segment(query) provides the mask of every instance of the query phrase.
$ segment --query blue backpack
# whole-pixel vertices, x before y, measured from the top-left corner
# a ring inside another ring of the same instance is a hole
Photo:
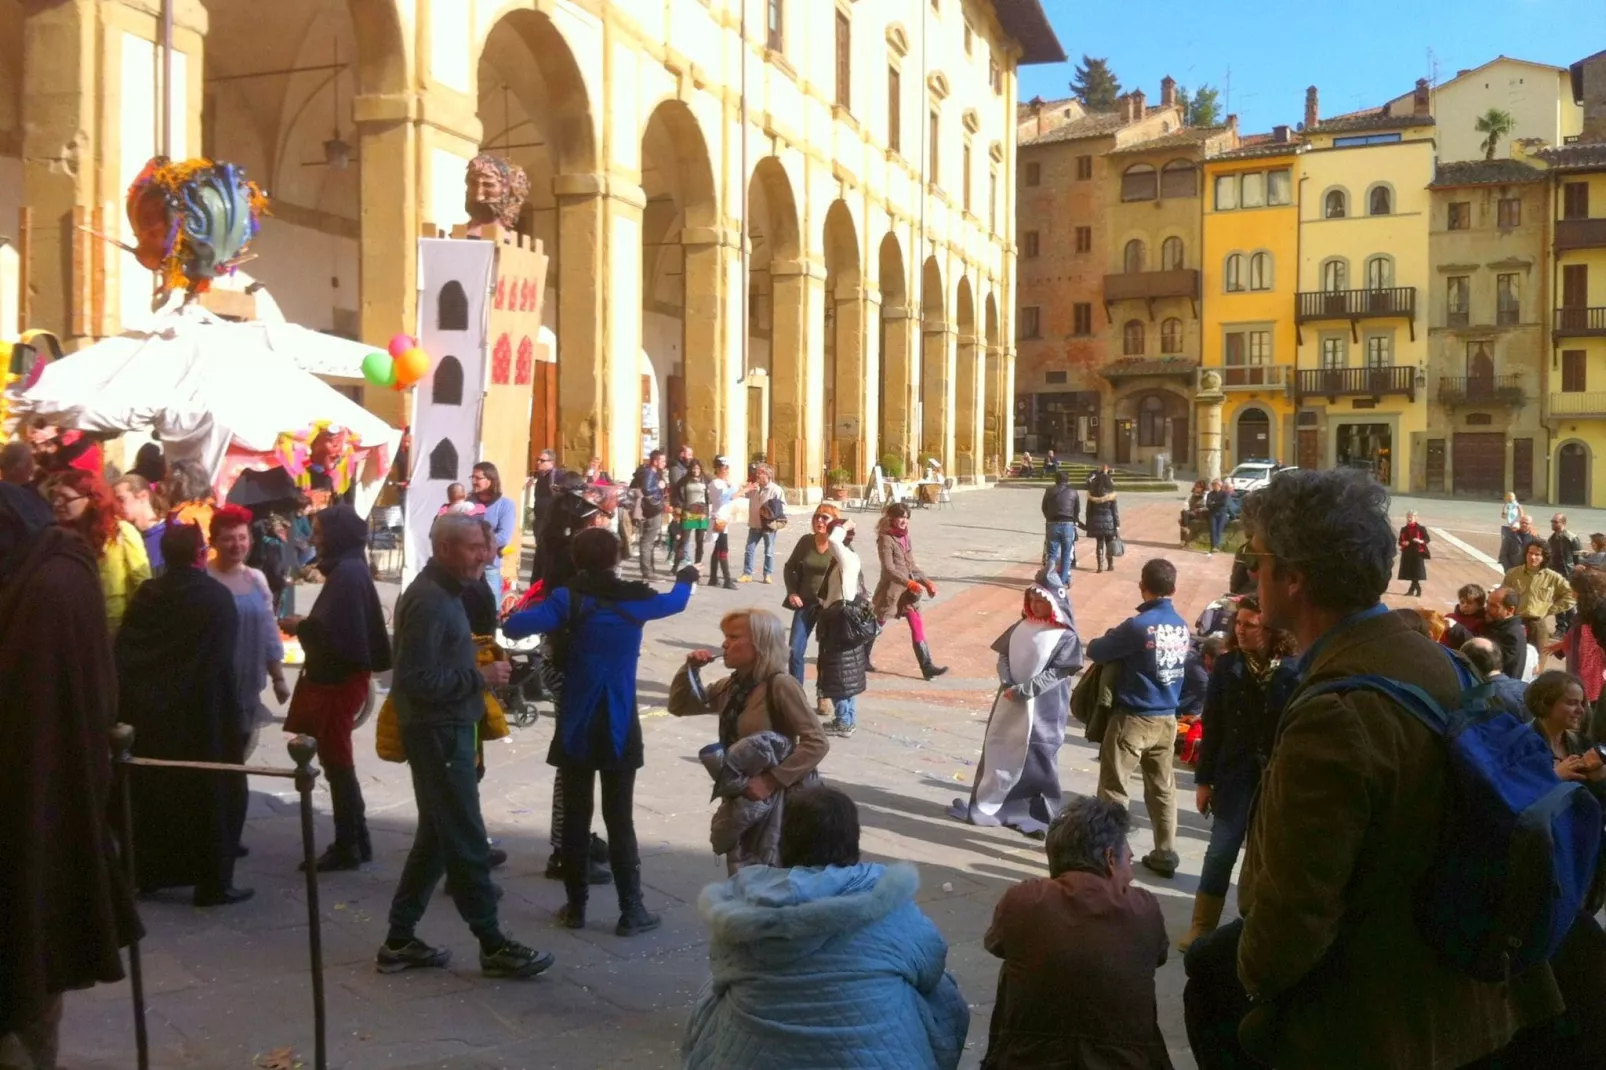
[[[1479,684],[1465,665],[1451,655],[1464,685],[1458,708],[1448,712],[1418,687],[1375,675],[1354,676],[1317,684],[1306,695],[1369,689],[1390,698],[1444,740],[1449,756],[1448,784],[1450,797],[1434,861],[1417,892],[1416,922],[1425,939],[1459,972],[1481,981],[1500,982],[1550,959],[1579,914],[1595,872],[1602,833],[1602,807],[1582,783],[1562,781],[1554,771],[1552,753],[1538,734],[1511,713],[1492,705],[1488,685]]]

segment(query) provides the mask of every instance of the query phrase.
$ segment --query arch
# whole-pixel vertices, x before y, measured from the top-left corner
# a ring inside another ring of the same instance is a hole
[[[941,268],[935,256],[929,256],[922,266],[921,319],[922,329],[919,396],[921,401],[916,442],[919,453],[936,455],[948,468],[949,454],[946,444],[950,434],[950,425],[946,422],[948,390],[952,383],[953,349]]]
[[[1177,317],[1168,317],[1161,323],[1160,344],[1160,351],[1162,355],[1173,355],[1183,353],[1183,321]]]
[[[1378,182],[1369,187],[1366,194],[1367,214],[1373,216],[1391,215],[1393,211],[1394,199],[1394,191],[1392,185],[1386,182]]]
[[[1319,269],[1319,275],[1322,291],[1327,292],[1343,291],[1348,289],[1348,262],[1346,258],[1340,256],[1326,258],[1321,263]]]
[[[357,57],[356,81],[359,91],[368,94],[402,92],[409,86],[408,55],[403,30],[395,0],[346,0],[346,7],[352,25]]]
[[[1365,282],[1367,290],[1377,290],[1393,288],[1394,283],[1394,260],[1392,256],[1380,253],[1370,256],[1365,263]]]
[[[1593,457],[1591,448],[1587,443],[1577,439],[1569,439],[1557,445],[1555,467],[1557,475],[1555,499],[1559,505],[1588,506],[1592,479]]]
[[[451,441],[443,438],[429,454],[429,478],[433,481],[456,482],[460,477],[460,468],[458,451]]]
[[[878,254],[878,277],[881,299],[879,314],[879,450],[877,460],[889,457],[896,460],[904,471],[909,470],[914,410],[914,371],[918,343],[916,311],[909,306],[907,270],[901,245],[896,235],[890,232],[881,239]]]
[[[1244,290],[1244,256],[1240,253],[1234,252],[1225,257],[1223,274],[1224,282],[1224,289],[1228,292],[1239,292]]]
[[[1175,235],[1164,238],[1161,247],[1161,257],[1160,270],[1167,271],[1183,270],[1185,266],[1185,244],[1181,237]]]
[[[430,399],[432,404],[458,406],[462,405],[464,389],[464,370],[460,362],[455,356],[446,355],[441,360],[432,377]]]
[[[1233,420],[1232,454],[1238,463],[1254,459],[1270,459],[1276,454],[1276,443],[1273,430],[1274,422],[1272,414],[1262,406],[1252,404],[1241,407]]]
[[[1142,356],[1145,352],[1145,333],[1143,321],[1136,319],[1132,319],[1125,322],[1122,333],[1123,344],[1122,355],[1131,356]]]
[[[1193,197],[1198,195],[1198,169],[1192,160],[1174,159],[1164,164],[1160,176],[1160,196],[1167,199],[1177,197]]]
[[[491,27],[482,41],[475,70],[475,92],[485,129],[485,146],[492,151],[498,143],[540,142],[553,161],[554,174],[594,174],[600,166],[596,123],[584,74],[564,35],[545,12],[513,6],[516,0],[509,0],[497,18],[484,24]],[[520,113],[503,113],[503,85],[520,108]],[[534,126],[540,137],[508,136],[527,124]],[[502,118],[503,122],[484,121],[487,114]],[[541,188],[532,174],[532,189]],[[492,78],[486,78],[486,67],[492,68]]]
[[[941,268],[935,256],[929,256],[922,266],[921,311],[923,325],[928,329],[943,329],[946,310],[946,305]]]
[[[1343,218],[1347,217],[1347,191],[1340,187],[1334,187],[1324,192],[1321,203],[1323,207],[1323,217],[1328,219]]]
[[[1121,198],[1123,202],[1154,200],[1158,195],[1158,176],[1154,166],[1144,163],[1137,163],[1126,168],[1121,177]]]
[[[1128,274],[1141,273],[1146,269],[1146,243],[1141,239],[1135,238],[1126,242],[1123,251],[1123,272]]]
[[[1265,291],[1273,288],[1273,256],[1267,251],[1261,250],[1253,253],[1249,258],[1248,289],[1252,291]]]
[[[848,204],[839,198],[827,208],[822,237],[826,273],[823,340],[824,358],[823,395],[820,400],[828,446],[827,465],[848,471],[856,484],[868,478],[874,420],[869,407],[875,396],[870,390],[865,339],[865,314],[858,230]]]
[[[466,294],[460,282],[454,279],[448,281],[442,288],[437,298],[436,317],[436,330],[441,331],[466,331],[468,327],[468,304]]]

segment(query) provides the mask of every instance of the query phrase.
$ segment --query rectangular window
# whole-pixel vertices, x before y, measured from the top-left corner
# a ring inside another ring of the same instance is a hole
[[[1022,255],[1026,258],[1035,258],[1039,256],[1039,232],[1035,230],[1023,232],[1023,251]]]
[[[1091,226],[1077,226],[1075,230],[1075,251],[1079,253],[1086,253],[1091,251]]]
[[[1586,350],[1568,350],[1562,352],[1562,392],[1582,392],[1586,390]]]
[[[1234,210],[1238,207],[1238,197],[1239,175],[1224,175],[1216,177],[1215,184],[1215,210],[1220,211]]]
[[[847,13],[838,9],[836,16],[835,45],[836,49],[835,98],[836,104],[844,110],[851,110],[851,22]]]
[[[1224,343],[1224,363],[1228,366],[1242,366],[1246,361],[1246,338],[1244,332],[1230,332],[1225,335]]]
[[[1392,366],[1392,338],[1388,335],[1373,335],[1366,338],[1366,367],[1371,368],[1386,368]]]
[[[1470,278],[1466,276],[1449,276],[1446,281],[1446,327],[1466,327],[1469,322],[1469,304]]]
[[[1497,225],[1502,228],[1515,228],[1521,226],[1521,202],[1519,198],[1500,198],[1497,207]]]
[[[1052,370],[1045,372],[1045,381],[1046,385],[1068,385],[1068,372],[1065,370]]]
[[[929,112],[928,174],[927,179],[932,186],[940,185],[939,172],[940,153],[939,148],[940,118],[938,111],[934,109]]]
[[[1471,229],[1471,202],[1462,202],[1451,202],[1448,207],[1448,229],[1452,231]]]
[[[997,233],[997,192],[998,178],[996,169],[991,169],[989,175],[988,214],[989,233]]]
[[[1076,181],[1083,181],[1091,180],[1093,176],[1093,159],[1091,155],[1081,155],[1076,158]]]
[[[1077,303],[1073,305],[1074,335],[1085,336],[1092,334],[1092,303]]]
[[[962,209],[968,214],[972,208],[972,173],[973,173],[971,144],[967,140],[962,149]]]
[[[1019,338],[1024,339],[1034,339],[1040,337],[1040,310],[1038,306],[1024,306],[1020,309]]]
[[[1024,185],[1031,187],[1039,186],[1041,183],[1041,168],[1039,163],[1035,162],[1027,162],[1024,167]]]
[[[1271,342],[1271,332],[1266,330],[1248,331],[1248,365],[1264,365],[1270,362]]]
[[[770,50],[778,52],[782,51],[784,46],[784,0],[767,0],[767,46]]]
[[[1585,182],[1567,182],[1563,186],[1564,197],[1563,218],[1569,220],[1587,219],[1589,215],[1589,185]]]
[[[1375,144],[1396,143],[1403,141],[1402,133],[1384,133],[1383,134],[1361,135],[1335,138],[1333,144],[1334,148],[1355,147]]]
[[[1268,171],[1267,180],[1267,204],[1274,206],[1285,206],[1292,203],[1292,193],[1291,172],[1287,169]]]
[[[898,67],[888,67],[888,148],[894,152],[901,152],[901,75]]]
[[[1242,175],[1240,202],[1242,208],[1256,208],[1265,206],[1265,176],[1263,172],[1253,172]]]
[[[1341,336],[1322,337],[1320,344],[1320,360],[1322,368],[1328,370],[1344,368],[1347,364],[1347,349],[1345,339]]]
[[[1520,276],[1515,273],[1497,275],[1497,325],[1504,326],[1514,325],[1520,322]]]

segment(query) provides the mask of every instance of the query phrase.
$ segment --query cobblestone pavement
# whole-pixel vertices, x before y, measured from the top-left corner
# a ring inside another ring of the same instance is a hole
[[[573,933],[552,927],[562,887],[541,877],[548,850],[551,771],[544,761],[552,724],[548,718],[489,749],[482,801],[488,826],[512,857],[499,873],[504,927],[523,941],[556,952],[557,967],[532,983],[492,981],[479,977],[473,940],[449,903],[438,897],[419,934],[456,952],[452,968],[381,976],[371,964],[416,818],[405,768],[373,758],[371,724],[359,733],[357,751],[377,859],[366,871],[327,875],[320,884],[333,1068],[396,1068],[676,1067],[684,1019],[707,973],[706,934],[695,905],[701,888],[724,874],[708,847],[709,785],[695,752],[715,735],[712,719],[676,720],[662,711],[669,679],[690,648],[717,644],[719,615],[743,604],[778,608],[784,589],[778,584],[700,590],[686,615],[648,627],[639,679],[648,763],[637,783],[636,813],[649,905],[665,915],[660,931],[627,941],[615,937],[612,890],[598,889],[588,929]],[[985,1049],[998,965],[980,946],[996,901],[1010,883],[1047,872],[1041,847],[1008,831],[968,828],[943,816],[949,802],[968,793],[994,688],[992,640],[1018,616],[1021,585],[1039,566],[1041,522],[1036,489],[995,488],[956,495],[952,508],[916,512],[914,547],[941,591],[925,617],[934,655],[952,671],[931,684],[920,680],[903,626],[893,624],[875,652],[882,670],[860,702],[860,732],[836,742],[821,772],[860,805],[865,849],[873,858],[913,860],[921,868],[920,902],[950,942],[949,963],[974,1011],[964,1067],[977,1067]],[[197,910],[176,892],[141,901],[152,1060],[157,1067],[245,1068],[276,1049],[289,1048],[311,1066],[312,1036],[304,885],[294,867],[300,851],[296,798],[281,780],[256,779],[238,883],[256,888],[256,899],[235,907]],[[1128,555],[1114,572],[1096,575],[1088,552],[1074,581],[1073,600],[1083,636],[1097,635],[1132,611],[1141,561],[1167,555],[1179,565],[1178,609],[1189,619],[1225,588],[1231,559],[1176,549],[1177,495],[1133,495],[1121,502]],[[121,1070],[134,1064],[129,988],[123,983],[68,996],[62,1064],[72,1070]],[[1438,539],[1424,603],[1453,599],[1456,586],[1493,575],[1476,551],[1492,552],[1497,510],[1491,503],[1417,502],[1429,526],[1453,528],[1470,550]],[[1160,898],[1173,941],[1185,928],[1210,825],[1192,809],[1191,776],[1179,772],[1181,870],[1173,881],[1139,876]],[[1180,958],[1174,952],[1158,978],[1161,1024],[1178,1068],[1192,1068],[1182,1023]],[[1060,759],[1066,791],[1092,791],[1096,782],[1096,754],[1074,727]],[[1139,855],[1153,844],[1141,807],[1131,843]],[[873,514],[865,513],[862,547],[873,584]],[[259,747],[254,761],[279,762],[284,757],[276,735]],[[328,837],[327,793],[319,788],[319,835]],[[796,523],[783,536],[779,559],[802,532]]]

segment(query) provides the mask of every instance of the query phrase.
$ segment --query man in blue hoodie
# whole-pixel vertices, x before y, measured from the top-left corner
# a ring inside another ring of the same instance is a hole
[[[1176,587],[1176,569],[1167,559],[1152,559],[1144,565],[1139,578],[1141,601],[1136,614],[1087,645],[1088,660],[1100,664],[1120,663],[1121,668],[1114,696],[1114,709],[1100,750],[1099,798],[1129,806],[1126,783],[1135,766],[1142,766],[1144,796],[1154,835],[1154,849],[1140,860],[1144,866],[1162,877],[1173,877],[1179,861],[1174,848],[1177,823],[1173,763],[1178,708],[1190,646],[1188,627],[1172,606],[1171,597]]]

